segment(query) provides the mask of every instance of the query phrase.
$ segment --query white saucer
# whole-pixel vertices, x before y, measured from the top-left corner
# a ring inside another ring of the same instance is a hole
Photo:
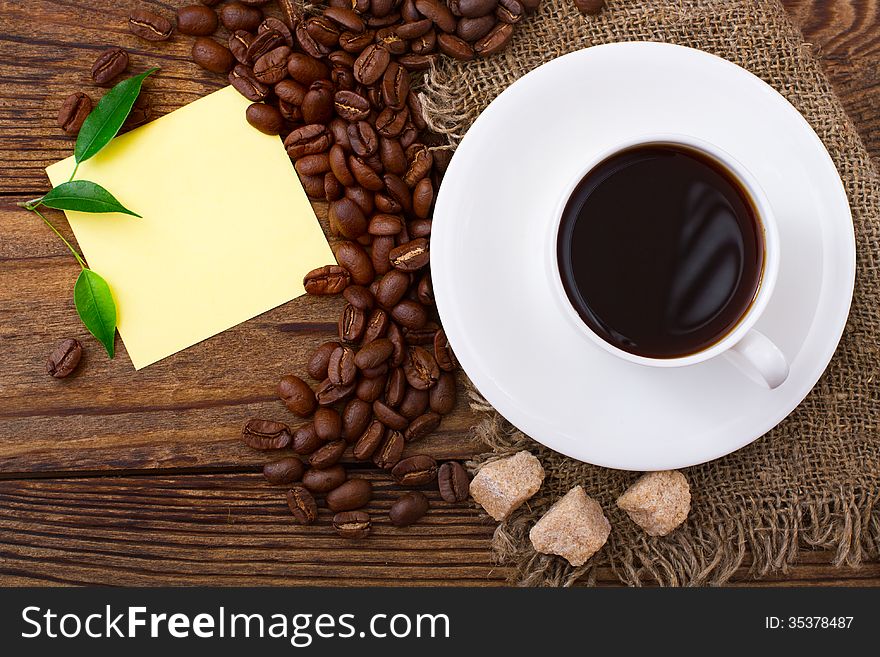
[[[494,100],[471,127],[452,160],[436,203],[431,244],[431,269],[438,308],[453,349],[475,386],[508,420],[537,441],[574,458],[602,466],[641,471],[682,467],[721,457],[755,440],[785,418],[811,390],[827,365],[842,334],[852,296],[855,268],[854,233],[848,202],[838,174],[823,144],[800,114],[777,92],[741,67],[701,51],[660,43],[621,43],[590,48],[558,58],[523,77]],[[541,257],[554,204],[571,175],[590,157],[623,139],[650,132],[685,133],[717,145],[745,165],[761,183],[778,219],[781,248],[780,272],[772,300],[756,326],[782,349],[792,366],[788,381],[772,392],[755,384],[722,357],[682,369],[650,368],[617,359],[589,341],[555,309]]]

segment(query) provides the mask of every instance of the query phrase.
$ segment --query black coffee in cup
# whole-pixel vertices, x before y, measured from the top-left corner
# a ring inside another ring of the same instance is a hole
[[[760,285],[764,262],[764,232],[751,199],[735,176],[711,157],[680,145],[648,144],[621,151],[597,165],[578,183],[563,212],[557,242],[560,276],[569,299],[585,323],[607,342],[629,353],[650,358],[676,358],[699,352],[724,338],[746,314]]]

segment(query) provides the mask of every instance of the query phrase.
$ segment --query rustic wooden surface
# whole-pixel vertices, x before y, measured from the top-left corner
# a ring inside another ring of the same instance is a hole
[[[179,35],[167,43],[145,44],[126,32],[128,4],[102,0],[0,0],[0,367],[0,584],[397,584],[408,585],[500,584],[507,573],[489,563],[488,545],[494,527],[471,509],[446,505],[434,494],[432,511],[423,523],[402,531],[390,527],[384,515],[395,493],[375,471],[364,467],[362,474],[376,480],[377,495],[370,508],[378,522],[371,539],[358,546],[337,539],[328,526],[326,509],[318,526],[304,529],[292,525],[280,490],[266,485],[258,471],[266,457],[243,446],[237,437],[241,422],[252,415],[286,416],[273,394],[274,383],[282,372],[300,371],[309,349],[332,335],[340,300],[303,298],[294,301],[135,374],[120,341],[117,358],[110,362],[78,322],[70,295],[78,267],[57,239],[37,220],[14,205],[47,191],[44,166],[70,154],[72,143],[55,125],[56,110],[67,93],[83,89],[97,100],[102,91],[89,84],[88,72],[95,56],[106,45],[121,45],[132,53],[132,71],[160,64],[163,73],[147,84],[155,114],[163,114],[222,86],[223,80],[203,72],[188,60],[190,38]],[[813,45],[873,155],[880,156],[880,7],[876,0],[784,0],[791,15]],[[762,580],[758,585],[879,585],[880,563],[869,563],[857,570],[833,568],[828,553],[810,551],[795,567]],[[462,402],[426,447],[439,458],[464,458],[478,448],[467,436],[473,418]],[[48,351],[66,335],[81,338],[88,351],[77,375],[65,381],[53,381],[42,371]],[[142,2],[167,13],[184,2]],[[734,582],[752,584],[746,564]],[[61,213],[50,216],[71,238]],[[602,572],[603,584],[617,581],[611,572]]]

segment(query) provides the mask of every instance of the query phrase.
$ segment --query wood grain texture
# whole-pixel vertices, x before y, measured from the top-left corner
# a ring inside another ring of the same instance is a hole
[[[56,127],[57,107],[70,92],[83,90],[96,101],[105,91],[91,84],[87,74],[97,53],[111,44],[125,47],[132,55],[130,74],[158,64],[163,71],[146,85],[155,115],[162,115],[223,86],[223,78],[202,71],[188,59],[192,39],[177,34],[170,42],[148,45],[127,32],[125,20],[134,3],[169,15],[186,0],[117,2],[110,0],[0,0],[0,348],[0,584],[474,584],[502,584],[507,571],[492,566],[488,551],[493,525],[470,507],[449,507],[432,495],[433,508],[425,522],[403,531],[391,528],[383,516],[395,494],[379,472],[363,468],[362,474],[379,482],[371,509],[377,520],[375,535],[361,546],[337,539],[325,521],[310,529],[293,526],[280,490],[268,486],[256,471],[268,456],[244,447],[237,438],[244,419],[256,414],[295,421],[274,398],[274,384],[281,373],[301,370],[309,349],[334,335],[340,299],[300,298],[135,374],[120,341],[117,358],[110,362],[78,322],[70,296],[78,266],[48,229],[14,205],[48,190],[44,167],[70,154],[74,142]],[[783,0],[792,17],[823,62],[836,89],[875,158],[880,155],[880,0]],[[831,554],[806,551],[799,565],[761,581],[758,585],[879,585],[880,563],[870,563],[855,571],[830,567]],[[463,458],[479,449],[468,435],[474,419],[461,400],[457,409],[423,448],[441,458]],[[43,373],[48,350],[67,335],[80,338],[88,350],[79,373],[67,381],[54,381]],[[60,212],[51,215],[66,236],[72,237]],[[616,583],[611,571],[600,573],[600,583]],[[747,565],[734,581],[750,582]]]

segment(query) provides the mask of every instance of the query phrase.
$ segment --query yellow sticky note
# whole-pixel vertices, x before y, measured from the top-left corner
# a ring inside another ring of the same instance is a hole
[[[106,188],[126,207],[143,216],[65,212],[90,267],[108,280],[117,303],[118,330],[137,370],[303,294],[302,276],[312,269],[335,261],[331,251],[279,137],[266,136],[247,124],[244,113],[249,102],[229,86],[113,140],[98,155],[80,165],[76,178],[95,182]],[[75,166],[72,157],[46,168],[53,186],[67,180]]]

